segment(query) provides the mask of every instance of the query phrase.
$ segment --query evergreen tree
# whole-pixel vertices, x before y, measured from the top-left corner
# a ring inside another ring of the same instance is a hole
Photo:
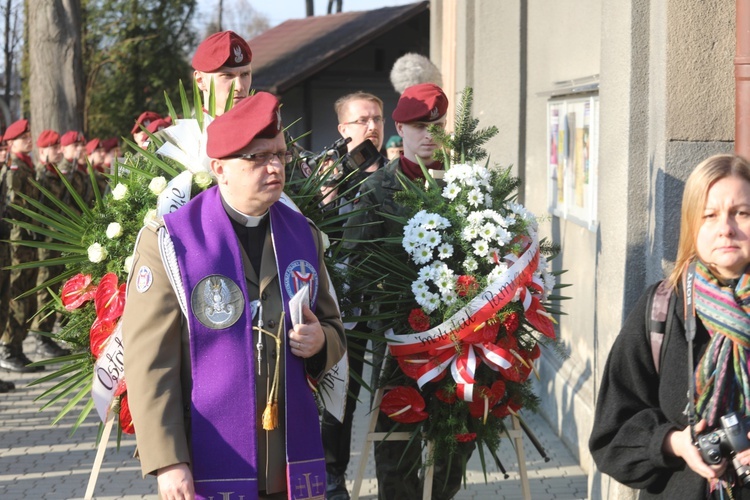
[[[136,118],[142,111],[151,110],[166,115],[167,110],[164,99],[164,90],[176,89],[178,80],[189,81],[192,73],[188,58],[196,42],[191,22],[196,7],[196,0],[84,0],[83,42],[84,61],[87,84],[84,117],[87,136],[92,137],[127,136]]]

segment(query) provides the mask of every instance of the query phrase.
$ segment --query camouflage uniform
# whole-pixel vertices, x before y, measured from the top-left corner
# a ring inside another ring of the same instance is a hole
[[[61,172],[65,172],[65,177],[79,196],[83,199],[84,203],[89,207],[94,204],[94,191],[91,187],[91,180],[88,173],[85,168],[82,170],[74,163],[63,158],[58,167]],[[66,193],[70,200],[69,204],[76,212],[80,212],[69,193]]]
[[[394,159],[385,167],[372,174],[363,184],[361,197],[355,201],[354,208],[359,211],[352,216],[344,233],[344,244],[351,249],[363,244],[357,242],[375,242],[382,238],[403,235],[403,225],[383,215],[387,214],[399,217],[406,216],[406,210],[393,199],[403,188],[397,176],[398,172],[404,174],[399,159]],[[422,463],[420,446],[413,444],[409,446],[408,441],[383,441],[375,444],[374,451],[378,484],[378,499],[385,500],[422,497],[422,483],[418,473]],[[432,499],[451,499],[461,487],[464,464],[470,456],[474,447],[474,443],[460,443],[449,466],[443,460],[435,463],[435,479],[433,483]],[[380,370],[386,346],[384,342],[374,346],[372,383],[374,388],[382,385]],[[396,423],[377,409],[379,413],[375,432],[390,432]],[[401,424],[398,430],[409,431],[413,426]],[[408,259],[404,251],[403,260]]]
[[[69,192],[52,165],[44,165],[38,180],[40,185],[51,193],[55,199],[64,201],[69,198]],[[58,315],[47,311],[34,317],[30,330],[51,333]],[[65,270],[64,266],[50,266],[38,268],[37,286],[41,285],[51,278],[59,275]],[[38,251],[38,260],[43,261],[60,257],[60,252],[41,248]],[[40,310],[52,300],[49,294],[45,289],[37,293],[37,310]],[[47,196],[42,196],[42,203],[57,212],[61,212]],[[44,241],[53,241],[49,237]]]
[[[27,323],[36,310],[36,296],[31,296],[18,300],[14,298],[35,287],[37,275],[37,268],[19,270],[11,270],[9,281],[10,304],[9,317],[0,340],[0,344],[7,347],[11,355],[15,356],[22,355],[22,344],[28,332],[28,327]],[[30,218],[10,206],[11,203],[27,209],[33,208],[17,194],[22,193],[32,199],[40,200],[40,191],[29,182],[34,176],[35,171],[32,165],[13,153],[10,166],[5,178],[6,184],[6,217],[28,223],[32,222]],[[19,245],[10,245],[11,264],[15,265],[38,260],[36,249]],[[10,230],[10,240],[28,241],[35,239],[33,234],[17,225],[13,225]]]

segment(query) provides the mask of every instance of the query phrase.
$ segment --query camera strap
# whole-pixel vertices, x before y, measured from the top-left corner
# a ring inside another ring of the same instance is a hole
[[[684,307],[685,332],[688,345],[688,378],[689,384],[687,397],[688,399],[687,417],[693,442],[697,442],[694,427],[696,423],[695,394],[694,341],[696,333],[696,322],[694,292],[694,285],[696,266],[696,262],[694,259],[686,268],[683,275]]]

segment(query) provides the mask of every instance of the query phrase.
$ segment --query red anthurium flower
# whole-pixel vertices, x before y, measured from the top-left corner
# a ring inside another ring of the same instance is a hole
[[[526,380],[531,372],[532,371],[531,362],[526,360],[526,365],[519,360],[515,359],[511,367],[507,369],[501,368],[500,371],[505,378],[513,382],[520,383]]]
[[[456,402],[458,398],[455,392],[451,393],[441,388],[435,392],[435,396],[441,401],[447,404],[452,404]]]
[[[126,284],[123,284],[118,287],[118,278],[116,274],[112,273],[107,273],[100,281],[96,294],[95,302],[97,317],[102,320],[109,321],[113,321],[120,317],[124,309]]]
[[[456,284],[456,292],[460,297],[464,297],[471,293],[477,292],[478,288],[478,284],[476,278],[470,275],[462,275],[458,277]]]
[[[106,341],[107,341],[114,331],[117,323],[113,321],[104,320],[97,318],[92,325],[90,329],[90,345],[91,351],[95,358],[98,358]]]
[[[537,359],[539,358],[541,353],[540,349],[539,344],[535,344],[529,353],[529,358],[533,360]]]
[[[491,408],[493,408],[503,397],[505,393],[505,383],[502,381],[495,381],[491,388],[484,386],[475,387],[474,401],[469,403],[468,403],[470,414],[476,418],[483,418]]]
[[[391,390],[384,395],[379,409],[396,422],[405,423],[414,423],[422,421],[428,418],[428,414],[424,412],[425,406],[425,401],[416,389],[408,387],[400,386]]]
[[[462,341],[469,344],[474,344],[478,343],[491,342],[495,342],[501,323],[493,318],[478,326],[473,332],[463,337]]]
[[[539,300],[536,296],[533,296],[531,304],[525,314],[525,318],[533,328],[550,338],[555,338],[555,332],[552,317],[544,308]]]
[[[61,299],[66,310],[71,311],[76,309],[86,302],[93,299],[96,294],[97,287],[91,284],[92,279],[91,275],[85,275],[80,273],[67,281],[63,286]]]
[[[491,413],[496,417],[501,419],[506,417],[511,414],[510,413],[507,402],[506,403],[495,406],[491,411]]]
[[[415,308],[409,313],[408,321],[413,330],[418,333],[428,330],[430,327],[430,319],[421,308]]]
[[[508,351],[513,350],[518,351],[518,344],[516,338],[510,335],[505,336],[499,339],[495,343],[497,346]]]
[[[124,433],[131,434],[135,434],[135,429],[132,420],[132,416],[129,409],[127,394],[124,394],[121,399],[120,404],[119,420],[120,426]]]
[[[405,375],[414,380],[418,380],[420,370],[424,369],[432,357],[427,353],[417,353],[408,355],[396,357],[399,366]]]
[[[457,442],[470,442],[475,440],[476,438],[476,433],[464,433],[462,434],[457,434],[456,433],[455,438]]]

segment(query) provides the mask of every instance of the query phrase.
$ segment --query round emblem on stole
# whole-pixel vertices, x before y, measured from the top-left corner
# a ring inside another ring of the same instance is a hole
[[[224,329],[233,325],[240,317],[244,309],[245,301],[241,289],[232,279],[221,275],[209,275],[201,280],[193,289],[191,296],[191,304],[193,313],[200,322],[205,326],[212,329]]]
[[[310,298],[310,304],[313,303],[317,295],[319,281],[317,272],[313,266],[306,260],[297,260],[290,263],[284,274],[284,284],[286,292],[291,299],[305,284],[309,285]]]
[[[136,290],[140,293],[144,293],[149,289],[153,282],[153,274],[150,268],[146,266],[141,266],[138,271],[136,278]]]

